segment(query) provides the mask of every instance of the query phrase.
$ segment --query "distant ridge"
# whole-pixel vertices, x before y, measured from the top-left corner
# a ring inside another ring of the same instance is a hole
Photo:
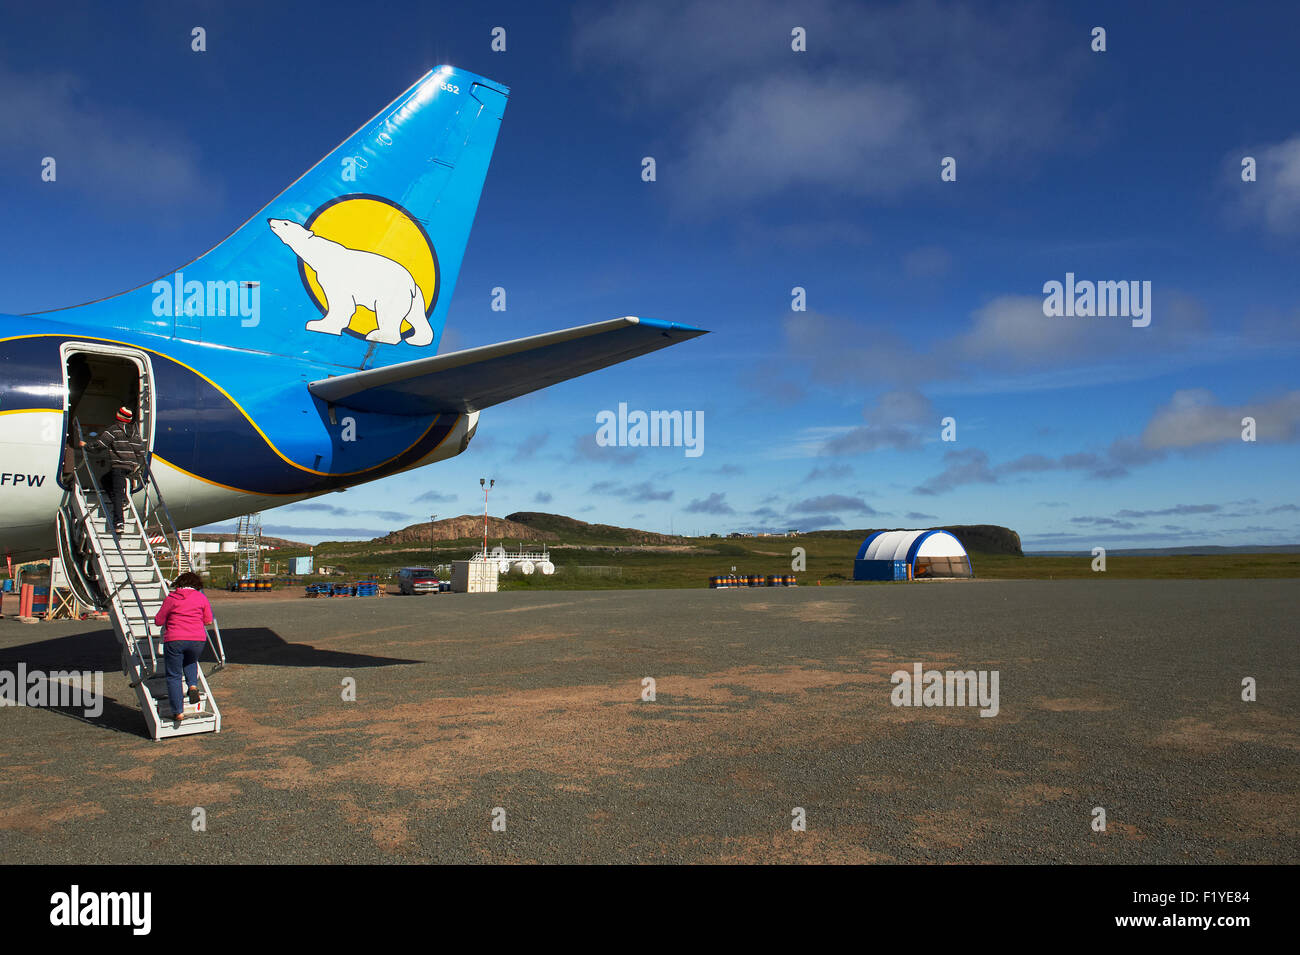
[[[565,516],[541,512],[515,512],[503,518],[489,516],[487,521],[489,546],[496,542],[521,541],[615,544],[623,546],[676,544],[686,542],[682,537],[635,529],[602,524],[593,524]],[[436,521],[414,524],[371,540],[373,544],[395,545],[482,538],[484,524],[483,515],[463,515]]]
[[[415,524],[374,539],[372,543],[389,544],[427,543],[434,539],[446,541],[481,538],[484,527],[483,515],[468,515]],[[487,520],[489,541],[494,541],[498,539],[541,541],[559,540],[557,534],[531,527],[512,518],[503,519],[489,516]]]
[[[260,539],[263,544],[273,547],[288,549],[310,549],[313,545],[271,536],[262,535]],[[233,533],[203,532],[195,531],[192,536],[193,541],[230,542],[237,540],[237,535]]]
[[[542,531],[552,533],[558,537],[579,538],[585,540],[608,540],[612,542],[641,545],[682,543],[685,539],[679,536],[602,524],[593,524],[565,516],[540,512],[517,512],[508,515],[506,519]]]
[[[1226,546],[1221,545],[1187,546],[1160,548],[1133,548],[1129,549],[1107,548],[1107,554],[1111,556],[1172,556],[1176,555],[1191,556],[1209,556],[1229,554],[1300,553],[1300,543],[1290,545],[1248,545]],[[1092,556],[1090,550],[1079,551],[1063,550],[1031,550],[1025,555],[1032,557],[1063,557]]]

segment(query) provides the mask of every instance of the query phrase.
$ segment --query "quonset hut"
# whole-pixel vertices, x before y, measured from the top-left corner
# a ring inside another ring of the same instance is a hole
[[[854,562],[854,580],[904,580],[916,578],[938,578],[973,577],[973,570],[966,549],[953,534],[944,530],[896,530],[875,532],[863,542]]]

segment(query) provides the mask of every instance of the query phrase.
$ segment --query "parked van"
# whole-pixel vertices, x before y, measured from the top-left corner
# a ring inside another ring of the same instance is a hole
[[[400,593],[404,595],[435,593],[439,592],[440,582],[435,572],[427,568],[415,567],[401,568],[399,576]]]

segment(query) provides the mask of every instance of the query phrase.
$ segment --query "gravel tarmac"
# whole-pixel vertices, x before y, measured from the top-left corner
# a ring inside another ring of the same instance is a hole
[[[152,743],[117,663],[117,646],[104,621],[26,624],[0,619],[0,671],[104,669],[104,711],[98,718],[47,708],[0,706],[0,861],[5,863],[744,862],[917,863],[1295,863],[1300,839],[1297,581],[1098,581],[965,581],[783,589],[559,592],[266,600],[231,595],[215,602],[232,665],[210,679],[225,720],[222,733]],[[981,717],[979,706],[894,706],[891,673],[924,669],[997,672],[998,713]],[[1257,683],[1257,701],[1242,701],[1244,678]]]

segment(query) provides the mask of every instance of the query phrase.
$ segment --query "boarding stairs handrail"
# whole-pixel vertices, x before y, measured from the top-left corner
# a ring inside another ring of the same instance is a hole
[[[90,512],[80,481],[80,470],[84,467],[88,484],[94,492],[99,510],[99,515],[103,520],[132,591],[135,603],[144,625],[146,642],[149,648],[149,676],[157,671],[158,662],[154,647],[151,616],[147,614],[133,575],[128,568],[128,561],[116,528],[116,515],[110,513],[97,479],[82,448],[84,438],[79,420],[73,422],[78,443],[74,459],[74,473],[70,483],[74,501],[80,506],[81,513],[76,516],[83,527],[89,525],[91,541],[101,573],[101,586],[112,608],[117,609],[124,622],[127,616],[120,608],[119,597],[121,586],[111,591],[112,575],[102,545],[102,537],[93,523],[95,518]],[[163,579],[150,550],[143,525],[128,493],[127,508],[144,540],[144,549],[159,581]],[[128,627],[124,635],[128,650],[135,652],[130,641],[138,642],[138,636]]]
[[[144,487],[146,515],[152,513],[167,539],[169,548],[174,545],[174,552],[181,555],[188,566],[193,567],[192,557],[186,547],[181,533],[171,515],[160,486],[152,470],[148,469]],[[216,662],[212,672],[218,671],[224,668],[227,662],[219,626],[214,613],[213,624],[213,633],[207,636],[208,645],[212,649]],[[161,512],[165,524],[156,516]]]
[[[179,735],[220,731],[221,715],[201,666],[196,674],[201,697],[197,709],[178,719],[167,703],[162,630],[152,622],[170,588],[158,565],[148,538],[147,528],[131,494],[127,496],[122,522],[131,529],[118,534],[116,520],[80,445],[84,439],[79,421],[75,423],[75,435],[78,442],[73,469],[57,522],[61,550],[66,542],[65,563],[69,564],[69,580],[96,597],[92,604],[109,610],[115,632],[123,648],[122,669],[139,700],[151,737],[156,740]],[[226,661],[219,629],[214,621],[215,638],[207,637],[218,663],[213,672],[224,667]],[[96,589],[88,584],[83,559],[93,562],[99,585]],[[155,507],[160,507],[174,531],[175,526],[154,480]],[[145,489],[148,503],[148,480],[132,481],[133,493]],[[89,550],[78,553],[76,545],[79,541]],[[124,546],[124,537],[139,548]],[[141,589],[151,593],[147,599]]]

